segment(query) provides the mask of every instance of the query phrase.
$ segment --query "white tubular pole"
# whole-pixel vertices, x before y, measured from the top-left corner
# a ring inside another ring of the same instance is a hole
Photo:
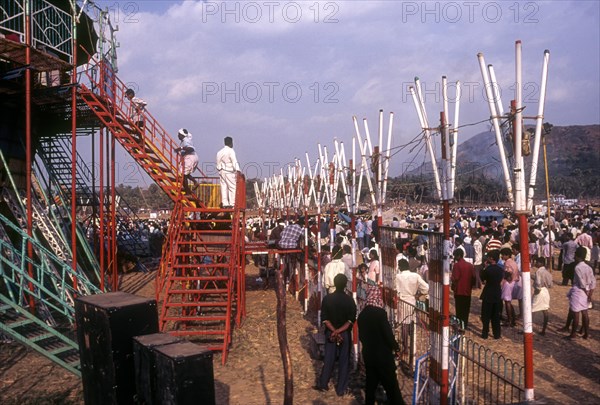
[[[319,151],[321,163],[321,168],[322,178],[324,190],[322,198],[322,204],[326,199],[329,204],[329,198],[328,191],[329,193],[328,184],[328,178],[327,174],[328,166],[328,160],[326,154],[326,147],[324,147],[325,152],[322,154],[322,149],[319,143]]]
[[[337,192],[339,189],[339,168],[340,166],[339,161],[339,157],[336,152],[333,157],[332,159],[333,169],[333,181],[331,185],[331,195],[336,197],[332,198],[332,201],[336,202],[337,198]]]
[[[318,178],[316,179],[317,183],[315,191],[315,200],[317,211],[318,219],[320,220],[321,207],[322,205],[321,198],[322,176],[323,175],[320,176],[316,173],[320,173],[322,170],[322,164],[320,169],[316,168],[315,166],[314,176]],[[319,165],[321,161],[320,159],[321,158],[317,159],[317,164]],[[319,230],[319,235],[318,240],[320,241],[320,227]],[[319,241],[318,247],[319,245],[319,254],[320,252],[320,243]]]
[[[351,196],[352,206],[351,213],[357,213],[356,188],[356,159],[355,161],[356,153],[356,139],[354,136],[352,139],[352,161],[351,176],[352,182],[351,187]]]
[[[286,189],[287,193],[286,192],[287,198],[287,206],[290,206],[294,208],[295,193],[294,192],[294,182],[295,174],[292,166],[288,164],[288,170],[287,183],[288,185]]]
[[[342,186],[344,194],[345,201],[347,209],[351,212],[352,210],[350,202],[350,198],[348,190],[350,186],[347,184],[348,178],[347,179],[348,170],[347,163],[345,158],[345,154],[344,145],[341,141],[339,145],[340,153],[340,159],[341,167],[340,174]]]
[[[326,172],[325,182],[326,186],[326,190],[327,200],[329,204],[333,204],[333,197],[331,193],[331,188],[329,172],[330,168],[330,163],[329,159],[327,146],[323,146],[324,160],[324,168]]]
[[[386,159],[383,174],[384,179],[383,186],[382,200],[382,204],[385,204],[386,200],[387,184],[391,151],[392,129],[393,127],[394,113],[390,112],[389,118],[388,131],[388,136],[386,148]]]
[[[449,108],[448,91],[447,76],[443,75],[445,76],[442,76],[442,91],[443,109],[447,122],[449,122]]]
[[[311,188],[312,190],[315,203],[315,207],[319,205],[319,202],[317,196],[317,187],[321,186],[318,183],[315,185],[316,178],[314,178],[318,175],[319,171],[320,161],[321,160],[317,159],[313,172],[313,180],[311,183]]]
[[[442,91],[443,109],[445,122],[440,135],[444,138],[445,156],[444,163],[442,187],[444,199],[450,200],[450,190],[451,168],[451,147],[449,133],[448,99],[447,90],[447,77],[442,75]]]
[[[520,40],[516,40],[515,45],[515,92],[516,110],[514,127],[515,135],[514,139],[515,165],[515,207],[516,211],[523,211],[526,209],[525,188],[525,177],[522,150],[522,63],[522,45]]]
[[[425,103],[422,91],[420,80],[418,77],[415,77],[415,85],[417,92],[418,98],[420,103],[420,107],[427,127],[429,127],[429,123],[426,110],[425,107]]]
[[[538,107],[538,112],[536,117],[535,140],[531,165],[530,182],[528,191],[527,208],[528,211],[532,211],[533,207],[533,199],[535,192],[537,170],[541,137],[541,133],[544,115],[546,93],[548,73],[549,56],[550,56],[549,50],[545,50],[543,59],[542,72],[540,86],[541,86]]]
[[[362,139],[358,125],[356,116],[353,116],[353,122],[355,130],[355,135],[353,138],[353,160],[355,156],[355,143],[358,142],[359,151],[362,156],[362,144],[361,139]],[[356,190],[356,196],[355,200],[357,204],[359,203],[361,194],[362,178],[362,158],[360,164],[361,170],[359,176],[359,181]],[[358,166],[356,160],[354,160],[355,172]]]
[[[495,71],[493,66],[494,65],[490,64],[487,66],[488,70],[494,98],[493,98],[496,108],[497,113],[500,117],[504,115],[503,105],[502,105],[500,88],[496,78]]]
[[[310,181],[310,185],[308,197],[308,204],[310,207],[310,201],[312,201],[314,196],[315,200],[315,206],[317,205],[315,192],[314,177],[317,172],[315,166],[315,171],[312,170],[309,157],[308,152],[305,152]],[[318,164],[318,158],[316,164],[317,166]]]
[[[319,198],[319,206],[323,206],[326,196],[327,192],[326,183],[326,162],[324,161],[324,157],[322,153],[322,149],[320,144],[318,144],[320,167],[319,171],[320,175],[319,189],[318,190],[320,195]],[[322,188],[326,189],[323,193]]]
[[[439,175],[435,155],[431,141],[431,137],[429,128],[424,116],[420,101],[419,100],[414,88],[412,86],[409,87],[417,113],[419,119],[423,130],[424,131],[427,148],[432,162],[432,169],[436,186],[436,191],[438,196],[438,200],[442,198],[442,193]]]
[[[449,196],[450,200],[454,200],[454,194],[456,179],[456,169],[457,147],[458,139],[459,117],[460,106],[461,92],[461,85],[460,81],[456,81],[456,88],[454,119],[453,127],[452,132],[452,139],[451,146],[452,144],[451,157],[451,172]]]
[[[280,171],[280,175],[279,182],[281,199],[280,200],[280,207],[282,208],[286,206],[287,206],[287,195],[285,187],[285,179],[283,173],[283,167]]]
[[[368,125],[367,118],[363,119],[363,123],[365,130],[367,143],[368,145],[368,150],[371,155],[372,155],[373,151],[373,148],[371,140],[370,133]]]
[[[258,184],[256,180],[254,183],[254,190],[257,201],[258,206],[261,207],[261,203],[260,194],[258,187]]]
[[[496,137],[496,141],[498,145],[500,158],[503,171],[508,198],[510,205],[514,207],[514,201],[513,197],[510,173],[508,167],[498,117],[494,101],[487,68],[486,69],[484,57],[482,53],[478,53],[477,56],[479,61],[480,69],[484,83],[490,114]]]
[[[449,157],[450,149],[448,131],[448,121],[446,117],[446,114],[442,111],[440,119],[440,136],[443,141],[442,143],[444,148],[442,152],[442,199],[446,201],[450,200],[448,190],[450,187],[450,155]]]
[[[302,167],[300,178],[298,180],[298,187],[297,185],[298,192],[299,206],[301,201],[304,206],[308,207],[308,194],[304,192],[304,179],[306,175],[306,168]]]
[[[377,175],[377,186],[378,208],[378,216],[382,216],[382,210],[383,200],[382,202],[383,194],[383,184],[382,161],[383,137],[383,111],[381,108],[379,111],[378,144],[379,150],[378,162]]]
[[[356,199],[357,203],[360,201],[362,185],[363,173],[362,152],[362,145],[359,137],[358,141],[358,145],[360,153],[361,151],[361,157],[359,166],[355,161],[355,173],[358,167],[360,167],[359,178],[358,184],[356,188]],[[356,140],[356,136],[354,139]]]
[[[308,199],[307,204],[307,206],[310,206],[310,202],[312,199],[312,192],[314,189],[314,181],[312,168],[310,163],[310,159],[308,153],[309,152],[305,152],[305,156],[307,165],[310,182],[309,190],[307,198]]]
[[[368,185],[372,203],[372,207],[376,207],[376,201],[372,183],[371,180],[371,175],[369,167],[367,163],[366,154],[366,150],[368,146],[367,140],[365,140],[361,149],[362,161],[361,176],[363,171],[367,180]]]

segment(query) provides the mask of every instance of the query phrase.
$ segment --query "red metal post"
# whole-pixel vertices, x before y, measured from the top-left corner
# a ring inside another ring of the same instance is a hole
[[[111,177],[111,183],[110,187],[111,191],[111,225],[110,229],[111,235],[111,247],[112,261],[113,291],[118,291],[118,270],[117,255],[116,232],[116,186],[115,149],[116,140],[114,134],[111,134],[111,159],[110,163]]]
[[[531,392],[530,396],[533,397],[534,382],[533,361],[533,339],[531,307],[530,301],[525,301],[531,297],[530,276],[530,263],[528,243],[528,222],[526,213],[518,213],[519,228],[521,261],[522,281],[524,291],[523,298],[523,312],[524,332],[523,336],[524,348],[525,378],[525,389]]]
[[[72,85],[71,104],[71,108],[72,112],[71,116],[72,132],[71,140],[72,144],[71,159],[71,222],[71,239],[72,261],[72,267],[75,274],[77,270],[77,211],[76,188],[76,173],[77,167],[76,163],[77,153],[76,147],[77,131],[77,121],[76,117],[77,113],[77,61],[76,57],[77,51],[76,24],[76,20],[73,15],[72,38],[73,64],[71,81]],[[77,291],[77,279],[74,275],[73,280],[73,286]]]
[[[32,196],[31,192],[32,188],[32,153],[31,130],[31,71],[30,67],[31,61],[31,48],[32,44],[30,12],[31,14],[30,1],[26,0],[25,5],[26,9],[25,14],[25,38],[26,42],[25,55],[27,68],[25,71],[25,107],[26,157],[26,193],[27,199],[26,203],[27,217],[27,233],[29,238],[33,238]],[[28,274],[31,280],[33,277],[33,249],[30,239],[27,243],[28,269]],[[33,295],[29,295],[29,301],[30,311],[35,314],[35,301]],[[34,288],[32,282],[30,281],[27,286],[31,292]]]
[[[105,198],[104,193],[104,128],[101,127],[99,133],[99,211],[99,251],[100,259],[99,257],[100,271],[100,290],[105,291],[105,232],[104,201]]]

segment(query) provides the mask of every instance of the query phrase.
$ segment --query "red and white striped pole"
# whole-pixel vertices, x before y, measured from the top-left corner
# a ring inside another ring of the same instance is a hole
[[[521,66],[522,44],[518,39],[515,44],[515,88],[514,121],[513,126],[514,134],[515,178],[515,213],[518,217],[519,225],[523,297],[523,329],[525,380],[525,401],[534,401],[533,364],[533,332],[532,327],[530,269],[528,243],[528,225],[527,220],[528,214],[526,200],[525,177],[521,144],[522,140],[522,71]]]
[[[440,389],[440,404],[444,405],[448,403],[449,381],[449,374],[448,370],[449,366],[449,305],[450,283],[450,236],[449,232],[450,228],[449,189],[450,185],[448,172],[449,168],[449,158],[448,154],[449,150],[447,125],[445,112],[440,112],[441,121],[442,157],[444,172],[443,179],[444,187],[442,187],[443,193],[443,226],[444,224],[443,259],[442,298],[441,324],[442,333]]]

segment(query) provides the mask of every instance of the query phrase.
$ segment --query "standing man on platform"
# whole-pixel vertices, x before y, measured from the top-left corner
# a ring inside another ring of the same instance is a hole
[[[183,128],[178,131],[178,135],[180,142],[180,146],[174,149],[175,152],[180,154],[182,158],[183,190],[183,192],[190,194],[189,181],[193,181],[191,174],[194,172],[198,164],[198,157],[195,151],[192,140],[192,134],[187,129]]]
[[[217,170],[219,171],[221,192],[222,206],[224,208],[233,208],[235,201],[236,189],[237,173],[240,169],[233,146],[233,139],[229,136],[224,138],[224,147],[216,154],[216,160]]]

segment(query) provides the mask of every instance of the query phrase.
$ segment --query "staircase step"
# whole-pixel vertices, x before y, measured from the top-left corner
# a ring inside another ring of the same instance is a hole
[[[195,281],[206,282],[229,281],[230,277],[228,276],[172,276],[168,278],[171,281],[187,281],[191,282]],[[178,268],[182,266],[177,266]]]
[[[229,304],[226,302],[218,302],[190,301],[188,302],[168,302],[166,306],[168,308],[183,308],[196,307],[201,308],[199,307],[206,308],[226,308]]]
[[[28,337],[28,340],[32,342],[39,342],[56,336],[51,333],[43,333],[32,337]]]
[[[220,321],[226,321],[227,317],[223,316],[199,317],[201,316],[168,316],[163,318],[163,322],[176,321],[188,322],[199,321],[211,322]],[[207,330],[203,331],[194,331],[197,332],[203,332],[206,334],[224,334],[224,331],[220,330]]]
[[[55,356],[59,354],[67,352],[71,350],[76,350],[76,349],[70,346],[66,345],[49,351],[50,354]]]
[[[180,289],[182,290],[177,289],[174,289],[166,291],[170,294],[192,294],[205,295],[222,294],[226,294],[230,291],[227,289]]]
[[[13,329],[29,325],[33,323],[33,321],[28,319],[23,319],[21,320],[9,323],[7,326]]]

